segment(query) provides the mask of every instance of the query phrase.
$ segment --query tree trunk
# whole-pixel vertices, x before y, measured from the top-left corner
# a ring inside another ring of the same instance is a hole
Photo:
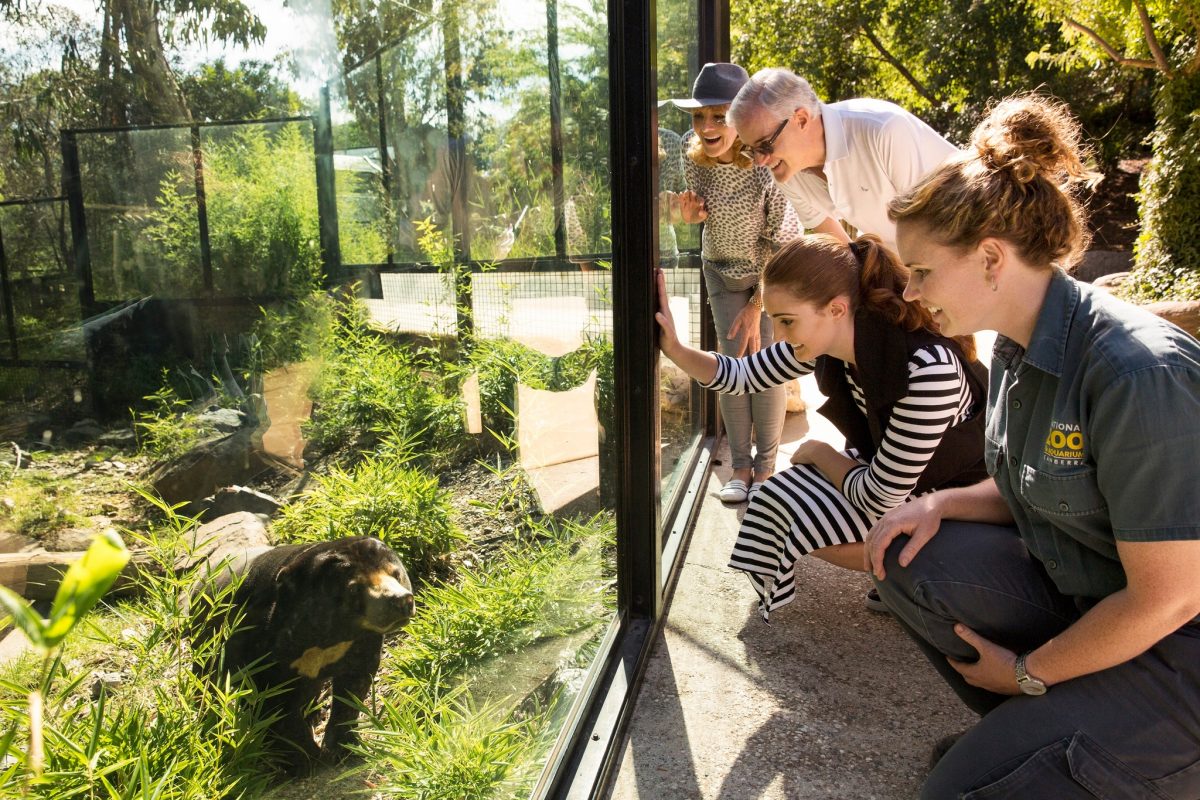
[[[129,123],[167,123],[191,121],[191,115],[179,85],[165,55],[157,18],[158,6],[156,0],[105,0],[105,37],[101,64],[103,77],[119,84],[121,59],[120,41],[123,37],[126,49],[124,55],[133,78],[131,90],[124,98],[113,98],[118,103],[125,101],[126,109],[113,109]]]

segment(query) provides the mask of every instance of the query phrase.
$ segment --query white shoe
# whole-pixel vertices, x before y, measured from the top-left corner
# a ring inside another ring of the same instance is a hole
[[[719,493],[719,497],[722,502],[733,504],[744,502],[748,499],[748,491],[746,482],[740,479],[734,478],[727,482],[722,488]]]
[[[763,485],[764,481],[754,481],[749,488],[747,494],[747,500],[749,501],[753,500],[756,495]]]

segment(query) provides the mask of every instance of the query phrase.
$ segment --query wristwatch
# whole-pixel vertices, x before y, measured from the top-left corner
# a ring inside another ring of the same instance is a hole
[[[1023,694],[1034,696],[1039,696],[1045,694],[1048,688],[1044,682],[1029,674],[1026,669],[1026,660],[1032,649],[1017,656],[1015,663],[1015,675],[1017,684]]]

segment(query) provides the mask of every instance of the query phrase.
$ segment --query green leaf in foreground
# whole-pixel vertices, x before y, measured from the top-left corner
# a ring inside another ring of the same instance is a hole
[[[72,564],[65,574],[54,599],[48,624],[44,629],[42,647],[54,648],[92,608],[112,585],[129,560],[130,555],[120,537],[114,531],[104,531],[96,536],[82,558]]]

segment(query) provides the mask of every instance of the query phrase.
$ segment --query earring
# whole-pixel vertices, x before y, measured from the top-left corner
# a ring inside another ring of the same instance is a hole
[[[994,278],[993,277],[990,281],[990,288],[992,292],[996,292],[997,290],[997,284]]]

